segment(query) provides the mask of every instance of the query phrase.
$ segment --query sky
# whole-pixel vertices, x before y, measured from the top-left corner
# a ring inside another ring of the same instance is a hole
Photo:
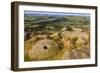
[[[78,13],[66,12],[53,12],[41,11],[29,11],[25,10],[24,13],[24,14],[33,15],[47,15],[52,16],[50,15],[59,16],[90,16],[90,14],[88,13]]]

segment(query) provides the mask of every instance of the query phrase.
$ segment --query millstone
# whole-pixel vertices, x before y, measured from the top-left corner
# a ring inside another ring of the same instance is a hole
[[[32,50],[30,50],[29,55],[32,60],[38,60],[48,58],[52,56],[56,55],[59,50],[59,48],[57,44],[57,43],[52,40],[46,39],[42,39],[44,40],[41,40],[37,42],[36,43],[32,48]]]

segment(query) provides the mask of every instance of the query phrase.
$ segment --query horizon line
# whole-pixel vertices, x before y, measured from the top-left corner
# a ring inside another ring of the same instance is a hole
[[[80,13],[68,12],[55,12],[43,11],[30,11],[26,10],[25,9],[24,14],[28,14],[39,15],[51,15],[58,16],[56,15],[61,16],[90,16],[90,13]]]

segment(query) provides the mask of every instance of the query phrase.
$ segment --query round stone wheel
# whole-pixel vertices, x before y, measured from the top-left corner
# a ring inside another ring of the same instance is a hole
[[[59,50],[58,44],[52,40],[48,39],[45,39],[41,40],[37,42],[36,43],[31,50],[30,49],[29,55],[32,60],[38,60],[48,58],[52,56],[56,55]]]

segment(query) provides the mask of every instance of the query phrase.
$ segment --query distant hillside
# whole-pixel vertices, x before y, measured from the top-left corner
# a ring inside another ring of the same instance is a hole
[[[33,16],[29,15],[24,15],[25,29],[27,29],[31,28],[31,31],[36,31],[34,32],[43,30],[47,31],[45,30],[50,31],[57,31],[64,27],[71,26],[79,26],[77,27],[89,26],[90,24],[90,17],[88,16],[52,16],[40,15],[42,16],[36,15],[31,15]]]

